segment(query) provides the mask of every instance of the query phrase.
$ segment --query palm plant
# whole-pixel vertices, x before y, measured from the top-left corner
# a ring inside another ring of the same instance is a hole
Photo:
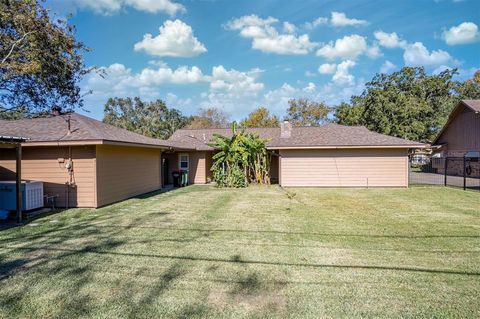
[[[261,139],[256,135],[245,133],[244,130],[238,132],[235,121],[232,125],[232,137],[227,137],[217,134],[214,135],[210,145],[219,151],[213,157],[213,162],[212,169],[214,179],[219,187],[245,187],[251,182],[262,184],[270,184],[269,173],[269,167],[270,159],[266,149],[266,140]]]

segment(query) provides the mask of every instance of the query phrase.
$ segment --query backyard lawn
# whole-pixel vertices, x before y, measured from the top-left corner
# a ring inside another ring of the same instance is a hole
[[[119,317],[169,318],[212,317],[286,317],[309,318],[342,317],[480,317],[480,193],[440,187],[400,189],[285,189],[275,186],[232,190],[218,189],[208,186],[191,186],[186,188],[130,200],[97,210],[72,209],[35,220],[24,226],[0,231],[0,318],[23,317],[63,318],[82,317],[110,318]]]

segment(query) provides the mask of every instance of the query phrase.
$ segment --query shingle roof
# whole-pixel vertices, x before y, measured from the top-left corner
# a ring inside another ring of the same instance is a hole
[[[320,147],[383,147],[387,146],[402,147],[420,147],[424,144],[403,139],[385,135],[373,132],[362,126],[345,126],[331,123],[318,127],[293,127],[291,136],[287,138],[282,138],[280,128],[249,128],[245,131],[253,133],[264,139],[268,139],[267,147],[271,148]],[[215,133],[226,136],[232,136],[231,129],[183,129],[177,131],[170,137],[169,141],[179,141],[189,146],[198,150],[213,150],[213,148],[207,145]]]
[[[75,113],[70,113],[62,115],[45,118],[24,119],[0,122],[0,135],[15,136],[20,136],[28,138],[30,142],[42,142],[97,141],[108,141],[126,143],[144,144],[153,146],[166,147],[172,146],[172,142],[147,137],[127,130],[115,127],[85,116]],[[68,128],[68,121],[70,121],[70,134]]]
[[[480,99],[476,99],[478,100],[462,100],[463,103],[474,111],[476,112],[480,112]]]

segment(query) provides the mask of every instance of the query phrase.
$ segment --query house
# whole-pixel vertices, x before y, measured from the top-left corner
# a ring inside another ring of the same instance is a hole
[[[118,128],[76,113],[61,114],[57,112],[50,117],[9,121],[0,121],[0,135],[21,136],[28,138],[22,145],[23,150],[21,179],[44,181],[44,194],[55,197],[57,207],[100,207],[138,195],[160,189],[163,185],[172,183],[172,172],[181,169],[188,169],[189,184],[205,184],[212,180],[211,165],[215,149],[208,145],[214,134],[231,135],[231,129],[220,129],[178,130],[167,141],[150,138]],[[408,187],[408,156],[410,148],[423,148],[422,144],[369,131],[364,127],[351,127],[334,124],[329,124],[319,127],[293,127],[288,121],[275,128],[252,128],[246,130],[268,140],[267,148],[272,156],[270,177],[273,181],[285,186],[362,187]],[[0,149],[0,180],[13,180],[15,176],[15,153],[13,149]]]
[[[477,161],[480,156],[480,100],[462,100],[456,106],[451,113],[446,123],[431,145],[437,148],[436,155],[442,158],[450,158],[453,160],[447,160],[447,170],[449,174],[456,175],[463,175],[464,166],[463,157],[466,156],[469,162],[468,165],[470,167],[468,171],[470,177],[480,177],[480,163]],[[438,173],[444,173],[444,167],[438,167]]]
[[[22,144],[23,148],[22,167],[22,179],[44,181],[44,193],[49,196],[55,196],[57,207],[101,207],[133,196],[160,189],[162,185],[161,168],[161,153],[172,148],[169,142],[150,138],[112,126],[76,113],[62,114],[57,113],[53,116],[45,118],[26,119],[0,122],[0,135],[21,136],[29,139]],[[0,149],[0,180],[15,180],[15,149]]]
[[[250,128],[245,130],[268,140],[267,149],[273,154],[270,174],[273,180],[277,180],[281,186],[290,187],[316,186],[325,187],[408,187],[408,155],[410,149],[423,148],[423,144],[381,134],[370,131],[366,127],[354,126],[344,126],[331,123],[318,127],[293,127],[289,122],[285,122],[276,128]],[[214,134],[228,136],[232,134],[230,129],[183,129],[176,131],[168,140],[173,143],[180,143],[191,151],[173,151],[164,153],[164,160],[169,168],[174,169],[180,167],[190,169],[190,180],[194,183],[206,183],[211,177],[210,167],[215,149],[208,145]],[[169,171],[165,175],[166,179],[170,177]]]

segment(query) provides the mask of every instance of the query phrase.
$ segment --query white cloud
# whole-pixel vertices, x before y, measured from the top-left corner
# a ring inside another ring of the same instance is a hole
[[[478,41],[480,38],[480,34],[478,28],[476,24],[472,22],[464,22],[456,26],[450,28],[450,29],[443,31],[442,37],[448,45],[455,45],[472,43]]]
[[[286,33],[292,34],[296,32],[296,26],[293,24],[289,22],[284,22],[283,25],[283,31]]]
[[[311,30],[321,25],[329,24],[328,23],[328,18],[324,17],[319,17],[311,22],[307,22],[304,24],[304,28]]]
[[[374,31],[374,36],[378,41],[380,46],[382,46],[388,48],[405,48],[407,44],[407,42],[406,41],[401,39],[395,32],[391,33],[387,33],[382,31],[376,31],[375,33]]]
[[[403,56],[405,65],[412,66],[433,66],[451,63],[458,64],[459,62],[454,59],[448,52],[441,50],[434,50],[430,52],[424,45],[422,42],[409,43],[394,32],[392,33],[388,33],[381,31],[375,31],[374,35],[378,42],[378,45],[388,48],[400,48],[404,50]],[[384,67],[388,69],[388,65]]]
[[[228,22],[225,27],[230,30],[236,30],[240,31],[240,35],[243,37],[252,39],[252,48],[263,52],[287,55],[304,55],[311,51],[318,44],[310,42],[309,36],[306,34],[298,36],[292,33],[292,25],[288,23],[287,28],[284,23],[284,29],[289,29],[287,33],[279,33],[277,29],[271,25],[279,21],[271,16],[266,19],[263,19],[255,15],[251,15],[249,16],[243,16]]]
[[[317,74],[308,70],[306,71],[305,72],[305,76],[308,77],[315,77],[316,75]]]
[[[336,58],[351,59],[355,59],[359,56],[367,52],[368,46],[365,37],[359,35],[353,34],[355,35],[346,36],[342,38],[335,41],[335,43],[331,42],[318,49],[316,53],[317,56],[321,56],[326,58],[332,60]]]
[[[174,21],[170,20],[165,21],[163,25],[159,29],[159,34],[154,37],[150,34],[145,34],[142,41],[139,42],[134,45],[134,51],[144,51],[150,55],[178,57],[194,57],[207,51],[204,45],[193,35],[193,31],[191,27],[178,19]]]
[[[382,65],[379,72],[387,74],[393,71],[398,67],[387,59]]]
[[[333,74],[336,72],[337,66],[336,64],[332,63],[326,63],[319,66],[318,71],[321,74]]]
[[[368,22],[364,20],[355,19],[351,19],[347,17],[345,13],[337,12],[331,12],[331,16],[330,23],[334,26],[355,26],[364,25],[368,24]]]
[[[379,46],[375,44],[375,45],[368,47],[366,53],[367,56],[373,59],[380,57],[383,55],[381,51],[380,50]]]
[[[421,42],[416,42],[406,46],[403,56],[405,65],[414,66],[428,66],[446,64],[450,62],[455,62],[451,56],[446,51],[440,50],[434,50],[430,52],[428,50]]]
[[[184,6],[171,0],[73,0],[74,5],[79,8],[92,10],[97,13],[104,14],[112,14],[117,12],[124,7],[131,7],[137,10],[152,13],[164,12],[170,15],[174,15],[183,12],[187,12]]]
[[[355,66],[357,64],[353,61],[351,60],[347,60],[342,62],[337,66],[336,71],[332,78],[332,81],[337,84],[342,85],[352,85],[354,82],[354,76],[349,73],[349,69]]]
[[[264,86],[263,83],[256,82],[257,77],[264,71],[257,69],[253,69],[247,72],[242,72],[232,69],[229,70],[225,69],[223,65],[213,67],[210,82],[210,89],[214,92],[224,92],[238,96],[249,95],[254,95],[263,90]]]
[[[304,92],[308,93],[312,93],[316,91],[316,86],[313,82],[309,82],[307,86],[302,89]]]

